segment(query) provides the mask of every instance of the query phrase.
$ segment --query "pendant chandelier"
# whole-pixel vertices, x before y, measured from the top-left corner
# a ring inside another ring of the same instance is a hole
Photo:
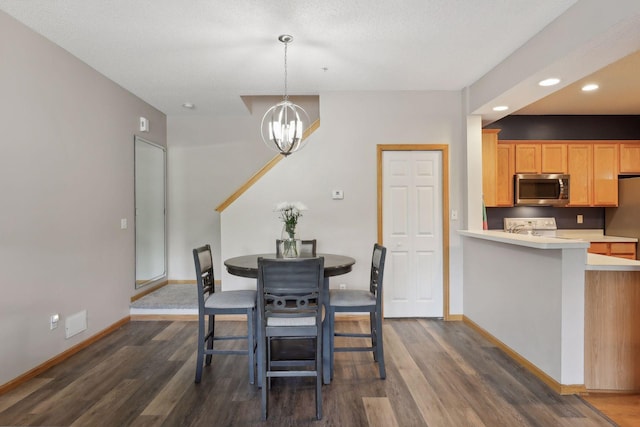
[[[302,148],[303,136],[304,131],[309,122],[309,117],[303,108],[289,101],[287,91],[287,45],[293,41],[293,37],[289,35],[281,35],[277,39],[284,44],[284,93],[283,100],[269,109],[263,117],[261,125],[261,133],[264,143],[271,149],[277,151],[285,157],[294,152]]]

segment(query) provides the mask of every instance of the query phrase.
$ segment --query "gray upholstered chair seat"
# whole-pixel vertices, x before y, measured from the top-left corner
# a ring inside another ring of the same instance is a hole
[[[376,296],[368,290],[330,290],[329,297],[329,304],[332,306],[376,306]]]
[[[228,309],[237,309],[254,307],[256,303],[256,296],[257,292],[254,290],[239,290],[235,291],[227,291],[210,294],[205,303],[205,308]]]
[[[289,318],[285,317],[269,317],[267,320],[267,326],[314,326],[316,323],[316,317],[293,317]]]

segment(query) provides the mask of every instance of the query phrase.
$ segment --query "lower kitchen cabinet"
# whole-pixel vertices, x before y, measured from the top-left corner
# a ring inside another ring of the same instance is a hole
[[[585,282],[585,374],[584,378],[586,389],[592,391],[640,391],[640,315],[640,271],[586,271]]]
[[[636,259],[636,243],[624,242],[613,242],[609,243],[601,242],[593,242],[588,250],[591,253],[629,259]]]

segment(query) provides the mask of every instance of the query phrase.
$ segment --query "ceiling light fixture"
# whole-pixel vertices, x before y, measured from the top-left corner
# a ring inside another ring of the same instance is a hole
[[[493,111],[504,111],[508,110],[509,107],[505,105],[500,105],[502,106],[497,106],[493,107]]]
[[[549,78],[543,80],[538,83],[539,85],[544,87],[553,86],[559,83],[561,79],[557,78]]]
[[[182,104],[182,107],[188,109],[194,109],[195,107],[194,103],[186,102]]]
[[[284,44],[284,92],[283,101],[273,106],[267,111],[263,117],[261,125],[261,133],[264,143],[271,149],[277,151],[285,157],[294,152],[302,148],[303,136],[304,131],[309,122],[309,118],[305,110],[301,107],[289,101],[287,91],[287,45],[293,41],[292,35],[281,35],[277,39]]]
[[[582,91],[588,92],[597,90],[599,88],[599,84],[595,84],[591,83],[593,84],[587,84],[582,87]]]

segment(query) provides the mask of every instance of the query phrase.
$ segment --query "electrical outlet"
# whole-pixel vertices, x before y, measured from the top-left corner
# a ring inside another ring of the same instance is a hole
[[[341,283],[340,285],[339,283],[339,289],[343,290],[347,288],[347,285],[345,283]]]
[[[577,215],[577,222],[578,224],[582,224],[583,222],[583,215]]]
[[[50,318],[50,330],[56,329],[58,326],[59,318],[59,314],[52,314]]]

